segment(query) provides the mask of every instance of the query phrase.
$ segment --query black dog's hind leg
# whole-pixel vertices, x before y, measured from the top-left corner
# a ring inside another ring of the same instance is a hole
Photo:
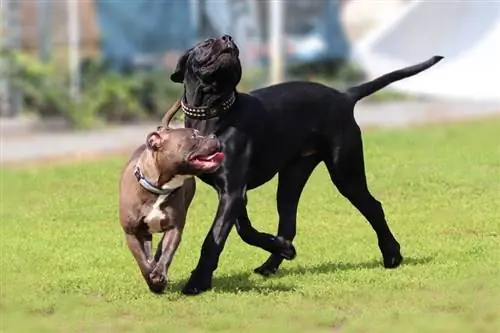
[[[278,173],[278,186],[276,198],[277,200],[277,208],[279,216],[278,231],[277,236],[291,243],[296,235],[296,218],[299,200],[304,187],[312,172],[321,160],[316,154],[308,157],[302,157],[297,161],[287,166]],[[271,254],[269,258],[260,266],[253,271],[256,273],[265,276],[269,276],[277,271],[284,258],[282,256]]]
[[[400,246],[391,231],[386,221],[384,212],[381,203],[372,196],[368,188],[366,180],[361,132],[357,125],[353,125],[353,127],[345,129],[332,143],[330,150],[325,157],[325,163],[327,167],[331,178],[341,194],[349,200],[368,221],[377,235],[379,247],[383,256],[384,266],[387,268],[394,268],[400,265],[403,258],[400,253]]]
[[[295,258],[296,252],[290,240],[282,237],[276,237],[270,234],[257,231],[251,224],[246,208],[244,207],[240,215],[236,221],[236,227],[238,234],[243,241],[248,244],[254,246],[259,247],[269,252],[274,256],[283,259],[291,260]],[[245,194],[245,205],[247,200]]]

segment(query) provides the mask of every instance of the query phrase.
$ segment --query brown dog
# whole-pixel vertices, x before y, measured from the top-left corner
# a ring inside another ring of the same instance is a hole
[[[218,139],[214,136],[200,136],[196,130],[187,128],[171,129],[161,126],[147,136],[146,144],[136,150],[122,171],[119,187],[119,216],[128,246],[133,255],[150,290],[159,294],[165,289],[167,281],[166,276],[174,255],[180,243],[187,213],[195,192],[195,181],[193,176],[216,171],[224,159]],[[153,259],[151,253],[152,233],[164,233]]]

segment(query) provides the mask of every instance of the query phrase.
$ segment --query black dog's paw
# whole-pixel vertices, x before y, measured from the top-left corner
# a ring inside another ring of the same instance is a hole
[[[283,260],[283,258],[284,257],[273,254],[271,254],[269,258],[260,266],[254,269],[254,273],[256,273],[264,277],[268,277],[276,273],[279,267]]]
[[[391,255],[385,255],[383,256],[384,266],[385,268],[390,269],[397,268],[402,263],[403,259],[402,255],[398,252]]]
[[[287,260],[293,260],[296,256],[296,250],[292,243],[292,242],[289,241],[280,236],[276,237],[276,239],[277,244],[278,242],[279,249],[280,249],[278,253],[274,253],[276,254]]]
[[[190,278],[184,287],[183,286],[182,293],[185,295],[191,295],[191,296],[200,294],[211,289],[212,287],[212,281],[211,277],[203,278],[195,272],[193,272]]]
[[[278,269],[279,268],[275,265],[268,264],[267,262],[262,265],[261,266],[254,269],[254,273],[258,274],[264,277],[268,277],[276,273]]]
[[[390,269],[397,268],[403,262],[403,258],[400,252],[400,244],[396,241],[384,244],[379,243],[379,246],[382,253],[383,259],[383,263],[385,268]]]

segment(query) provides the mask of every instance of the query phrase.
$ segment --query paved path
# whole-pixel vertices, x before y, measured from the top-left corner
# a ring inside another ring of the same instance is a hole
[[[55,159],[75,156],[98,155],[111,154],[132,149],[143,142],[147,133],[155,128],[155,124],[146,124],[126,126],[81,132],[64,131],[55,124],[52,131],[35,129],[22,119],[0,119],[1,142],[0,147],[0,164],[6,164]],[[356,107],[355,117],[362,128],[377,127],[385,128],[390,127],[401,127],[432,122],[459,120],[490,115],[500,115],[500,105],[452,102],[395,102],[379,104],[362,103]]]

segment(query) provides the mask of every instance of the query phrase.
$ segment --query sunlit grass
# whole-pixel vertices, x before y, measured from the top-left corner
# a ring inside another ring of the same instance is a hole
[[[197,297],[182,297],[180,289],[198,260],[201,243],[212,221],[216,207],[216,193],[199,181],[197,195],[189,215],[184,240],[170,271],[171,285],[164,295],[159,296],[149,293],[125,244],[117,216],[117,180],[126,157],[74,164],[1,171],[1,297],[0,310],[1,332],[238,332],[500,332],[500,167],[499,118],[473,123],[365,133],[364,139],[368,181],[373,195],[383,203],[391,227],[401,244],[406,262],[396,270],[383,270],[374,233],[362,217],[333,187],[323,166],[319,166],[308,183],[300,203],[298,233],[295,243],[299,256],[293,261],[284,263],[277,277],[264,279],[250,272],[268,257],[262,250],[245,245],[235,233],[231,234],[214,279],[214,290]],[[275,180],[249,194],[249,214],[256,228],[274,233],[277,226],[275,203]]]

